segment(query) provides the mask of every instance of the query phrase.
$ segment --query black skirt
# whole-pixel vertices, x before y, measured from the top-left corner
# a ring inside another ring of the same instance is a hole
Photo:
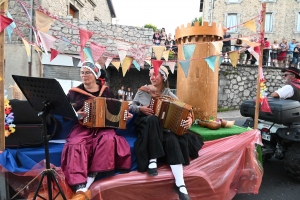
[[[190,162],[190,158],[194,159],[198,157],[198,151],[203,147],[203,141],[200,135],[193,133],[189,132],[181,136],[179,136],[172,132],[168,130],[164,130],[161,125],[157,116],[154,115],[150,116],[141,115],[136,119],[135,123],[136,129],[137,139],[134,144],[134,147],[137,160],[137,168],[139,172],[143,172],[147,170],[150,159],[158,158],[158,162],[165,163],[171,165],[179,164],[188,165]]]

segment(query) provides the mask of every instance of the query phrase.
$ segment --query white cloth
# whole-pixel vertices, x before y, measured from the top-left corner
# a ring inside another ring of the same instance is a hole
[[[120,89],[118,91],[119,96],[120,95],[125,95],[125,91]]]
[[[294,94],[294,90],[292,86],[290,85],[286,85],[281,88],[275,91],[277,93],[281,99],[284,99],[292,97]]]

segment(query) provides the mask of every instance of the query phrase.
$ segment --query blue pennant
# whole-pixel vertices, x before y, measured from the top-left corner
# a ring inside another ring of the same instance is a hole
[[[219,56],[219,66],[220,66],[224,59],[224,57],[223,56]]]
[[[94,62],[92,56],[91,49],[89,47],[85,47],[83,50],[86,55],[87,55],[88,59],[88,61],[92,62],[94,65]]]
[[[217,56],[212,56],[204,59],[206,60],[206,61],[209,66],[212,70],[214,73],[214,69],[216,61]]]
[[[186,79],[188,76],[188,75],[190,64],[190,60],[182,60],[184,61],[179,61],[180,64],[184,72]]]
[[[140,71],[140,66],[136,60],[132,60],[134,61],[132,62],[136,68]]]
[[[197,44],[191,44],[187,45],[184,45],[183,48],[185,60],[190,60],[194,52],[196,45]]]

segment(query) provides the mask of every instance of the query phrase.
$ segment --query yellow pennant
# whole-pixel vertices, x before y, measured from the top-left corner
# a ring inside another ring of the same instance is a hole
[[[161,60],[161,59],[163,55],[164,50],[165,52],[165,46],[152,46],[154,54],[155,54],[156,60]]]
[[[145,60],[145,62],[149,64],[150,67],[151,65],[151,59],[149,60]]]
[[[123,77],[124,77],[127,71],[131,65],[132,64],[133,58],[131,57],[126,56],[123,61],[122,65],[122,69]]]
[[[119,70],[120,65],[120,61],[115,61],[110,63],[113,65],[114,65],[117,70]]]
[[[45,33],[49,30],[51,26],[55,21],[56,20],[52,18],[45,14],[41,12],[36,10],[36,26],[38,30],[44,33]]]
[[[223,43],[224,42],[218,41],[214,42],[211,43],[214,45],[214,46],[217,52],[218,53],[222,51]]]
[[[168,51],[164,51],[162,57],[166,60],[164,61],[168,61],[169,55],[170,50],[166,50]]]
[[[28,58],[31,54],[30,49],[30,47],[27,41],[22,38],[22,40],[24,44],[27,54]]]
[[[236,67],[237,63],[238,63],[239,55],[238,51],[232,51],[234,52],[229,52],[229,57],[231,61],[233,67]]]
[[[33,46],[36,51],[42,52],[42,50],[37,46]]]
[[[252,20],[248,21],[241,25],[253,31],[254,32],[258,31],[256,29],[256,27],[255,22],[253,18]]]

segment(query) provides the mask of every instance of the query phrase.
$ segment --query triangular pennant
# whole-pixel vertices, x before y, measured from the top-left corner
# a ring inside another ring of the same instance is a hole
[[[87,60],[93,63],[94,65],[94,63],[91,50],[89,47],[85,47],[83,50],[83,51],[87,57],[88,59]]]
[[[190,44],[186,45],[183,45],[183,49],[185,60],[190,60],[194,52],[196,45],[197,44]]]
[[[102,56],[97,60],[96,64],[97,63],[102,67],[100,68],[104,68],[105,70],[106,66],[105,68],[105,63],[107,59],[107,57]]]
[[[228,52],[229,57],[231,61],[233,67],[236,67],[237,63],[238,63],[239,55],[238,51],[234,51],[232,52]]]
[[[95,63],[96,62],[99,60],[99,59],[103,54],[106,50],[106,47],[104,46],[99,45],[93,42],[91,42],[90,47],[92,53],[92,57]]]
[[[57,47],[57,51],[63,53],[66,48],[67,48],[68,44],[64,41],[60,40],[58,43]]]
[[[123,76],[124,77],[127,71],[130,67],[132,63],[133,59],[134,58],[130,57],[126,56],[122,64],[122,68]]]
[[[1,32],[9,25],[13,22],[13,20],[2,15],[0,15],[0,32]]]
[[[36,17],[36,26],[38,30],[44,33],[45,33],[49,30],[51,26],[55,21],[56,20],[43,13],[37,10],[35,11]]]
[[[134,62],[132,62],[136,68],[136,70],[137,68],[139,72],[140,71],[140,67],[139,63],[135,60],[132,61]]]
[[[86,61],[87,57],[86,53],[84,51],[80,51],[79,53],[81,62],[82,62]]]
[[[265,96],[262,101],[262,103],[260,107],[260,111],[265,112],[267,112],[272,113],[272,112],[269,105],[268,100],[267,96],[266,98]]]
[[[37,46],[33,46],[36,51],[41,52],[43,51]]]
[[[213,44],[215,48],[217,53],[220,53],[222,51],[223,43],[222,41],[216,41],[211,43]]]
[[[126,56],[128,51],[130,48],[130,44],[126,42],[120,41],[116,41],[117,47],[118,52],[121,64],[123,64],[123,62]]]
[[[151,60],[152,64],[152,65],[154,68],[154,75],[157,75],[160,67],[164,61],[162,60]]]
[[[56,50],[51,48],[51,53],[50,62],[56,57],[58,57],[56,56],[60,53]]]
[[[248,21],[241,25],[253,31],[254,32],[256,32],[256,27],[254,19]]]
[[[258,63],[259,63],[259,55],[256,51],[255,52],[253,47],[249,47],[251,48],[248,48],[248,51],[254,56]]]
[[[24,44],[28,58],[31,54],[30,49],[30,46],[26,40],[22,38],[22,40]]]
[[[13,29],[10,25],[6,27],[6,31],[10,42],[12,42],[11,37],[12,31],[13,33]]]
[[[246,37],[244,38],[238,38],[243,41],[248,45],[251,47],[260,46],[260,43],[252,42],[248,40],[250,39]]]
[[[218,64],[220,64],[217,66],[220,66],[224,59],[224,57],[223,56],[219,56]]]
[[[215,65],[217,57],[218,56],[211,56],[206,58],[205,59],[205,60],[209,66],[210,69],[214,72]]]
[[[151,64],[151,59],[145,59],[145,61],[149,66],[153,66]]]
[[[179,62],[179,63],[183,70],[186,78],[188,77],[188,75],[190,64],[190,60],[182,60],[180,61]]]
[[[13,20],[13,19],[10,13],[9,12],[8,10],[6,13],[6,15],[7,17]],[[15,22],[13,22],[9,25],[13,28],[16,28],[16,26]]]
[[[70,40],[63,36],[62,35],[61,40],[65,42],[66,45],[69,45],[70,44]]]
[[[48,50],[49,52],[50,50],[53,46],[53,44],[54,44],[56,40],[57,39],[52,36],[39,31],[38,32],[39,36],[43,47],[46,54],[48,54]]]
[[[111,62],[113,58],[111,57],[107,57],[106,62],[105,60],[105,65],[107,69],[108,67]]]
[[[168,51],[164,51],[162,57],[166,60],[164,61],[168,61],[169,55],[170,50],[166,50]]]
[[[173,75],[174,73],[176,62],[167,61],[169,62],[165,63],[168,65],[172,73]]]
[[[141,46],[143,47],[135,48],[131,48],[130,51],[134,59],[139,65],[139,66],[143,68],[144,66],[144,62],[146,58],[146,50],[145,46]]]
[[[73,66],[76,67],[77,67],[80,61],[80,59],[73,57],[72,56]]]
[[[89,39],[93,36],[93,32],[88,31],[84,29],[79,28],[80,42],[81,50],[83,50],[85,46]]]
[[[152,48],[156,58],[156,60],[161,60],[161,59],[163,55],[164,50],[165,52],[165,46],[152,46]]]
[[[115,61],[111,62],[112,66],[113,64],[118,71],[120,66],[120,61]]]

